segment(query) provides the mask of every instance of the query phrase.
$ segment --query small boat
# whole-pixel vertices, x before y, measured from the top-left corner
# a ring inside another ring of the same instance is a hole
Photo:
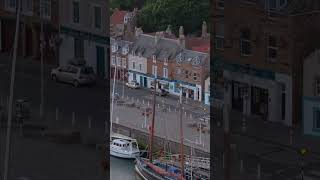
[[[121,158],[130,159],[134,159],[140,155],[140,152],[137,141],[134,139],[127,137],[129,138],[114,138],[110,143],[110,155]]]

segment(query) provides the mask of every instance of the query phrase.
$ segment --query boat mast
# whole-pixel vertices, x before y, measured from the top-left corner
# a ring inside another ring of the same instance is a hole
[[[153,84],[154,88],[153,99],[153,104],[152,119],[151,127],[150,132],[151,130],[150,135],[150,143],[149,148],[150,146],[149,151],[149,159],[151,163],[152,161],[153,146],[154,130],[155,115],[155,111],[156,95],[156,77],[155,75],[154,82],[154,86]]]
[[[182,115],[183,111],[182,113],[182,93],[181,91],[179,104],[180,106],[180,145],[181,161],[181,176],[184,177],[184,145],[183,140],[184,142],[183,134],[183,130]]]
[[[115,64],[114,78],[112,79],[114,79],[113,83],[112,98],[111,110],[110,119],[110,134],[112,133],[112,129],[113,125],[112,127],[113,122],[112,119],[113,121],[113,116],[114,104],[115,84],[116,77],[117,71],[117,63],[115,63]],[[110,138],[111,140],[111,135]]]

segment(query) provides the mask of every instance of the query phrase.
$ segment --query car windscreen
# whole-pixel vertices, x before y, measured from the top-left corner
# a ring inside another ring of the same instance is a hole
[[[93,68],[91,67],[85,67],[81,68],[81,74],[93,74]]]

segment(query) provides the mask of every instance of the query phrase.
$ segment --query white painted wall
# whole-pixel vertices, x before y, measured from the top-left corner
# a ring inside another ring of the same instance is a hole
[[[63,39],[61,45],[60,44],[59,55],[59,63],[60,65],[64,65],[68,64],[68,61],[74,57],[74,42],[73,37],[68,36],[66,35],[60,34],[60,37]]]
[[[129,62],[128,66],[129,70],[136,71],[134,72],[139,72],[145,74],[147,74],[147,58],[136,56],[131,55],[133,54],[129,54],[128,57],[128,64]],[[142,70],[139,69],[139,64],[143,65],[142,66]],[[133,69],[133,62],[135,62],[135,69]]]

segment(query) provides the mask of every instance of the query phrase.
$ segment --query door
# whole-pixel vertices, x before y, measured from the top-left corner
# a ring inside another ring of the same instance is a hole
[[[147,88],[147,79],[148,78],[144,77],[144,84],[143,82],[145,88],[146,86]]]
[[[140,86],[144,86],[144,83],[143,78],[144,77],[140,76],[140,80],[139,84]]]
[[[105,74],[105,52],[104,47],[98,46],[96,46],[97,62],[97,76],[101,78],[104,78]]]

